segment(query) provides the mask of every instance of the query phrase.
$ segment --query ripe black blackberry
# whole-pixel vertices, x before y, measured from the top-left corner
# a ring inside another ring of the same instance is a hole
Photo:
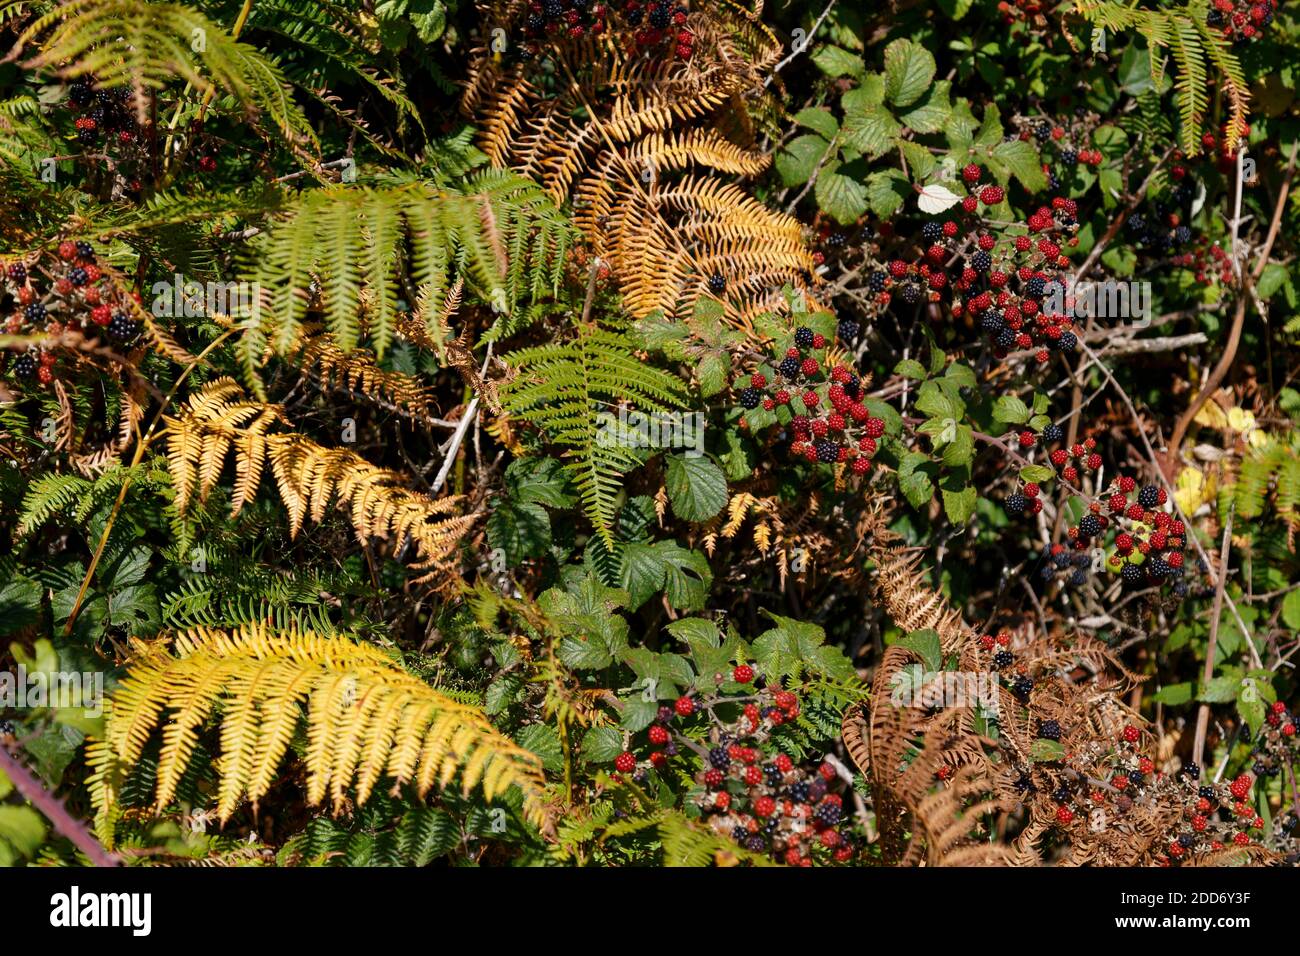
[[[936,220],[932,220],[925,222],[922,228],[922,236],[928,242],[932,243],[940,241],[943,237],[943,233],[942,224]]]
[[[1055,570],[1049,565],[1045,565],[1040,568],[1039,573],[1040,578],[1046,581],[1052,579],[1055,574]]]
[[[1023,703],[1027,702],[1034,686],[1034,681],[1030,678],[1024,675],[1018,675],[1012,683],[1012,692],[1015,697]]]
[[[1076,166],[1078,159],[1078,155],[1076,151],[1072,149],[1063,149],[1060,154],[1061,161],[1068,166]]]
[[[68,271],[68,278],[74,286],[80,287],[85,285],[88,281],[88,275],[85,269],[80,267],[75,267]]]
[[[982,314],[980,322],[981,328],[987,334],[996,336],[1006,328],[1005,323],[1001,315],[995,309],[988,309]]]
[[[1062,332],[1057,342],[1059,349],[1066,352],[1073,351],[1077,344],[1077,336],[1072,332]]]
[[[1052,560],[1056,567],[1064,569],[1070,565],[1070,557],[1069,553],[1065,551],[1061,551],[1053,556]]]
[[[1140,490],[1138,496],[1138,502],[1143,508],[1152,509],[1156,507],[1159,503],[1159,489],[1153,485],[1146,485]]]
[[[1225,13],[1215,8],[1213,8],[1208,11],[1206,18],[1206,24],[1211,27],[1221,27],[1225,21]]]
[[[12,370],[14,377],[20,380],[26,380],[35,377],[38,367],[38,363],[31,353],[24,353],[15,360]]]
[[[1126,584],[1135,585],[1141,583],[1144,577],[1142,570],[1136,565],[1126,562],[1123,566],[1121,572],[1121,577]]]
[[[1053,791],[1052,798],[1056,803],[1065,804],[1071,801],[1072,794],[1071,790],[1067,785],[1062,784]]]
[[[665,3],[659,3],[651,8],[649,15],[649,22],[652,28],[661,30],[665,29],[669,26],[672,16],[672,10],[669,4]]]
[[[1040,439],[1044,442],[1052,442],[1060,440],[1064,434],[1063,430],[1060,425],[1054,423],[1050,423],[1043,428]]]
[[[861,389],[861,380],[856,376],[851,376],[850,379],[843,384],[844,390],[850,399],[856,400],[859,396]]]
[[[21,286],[26,282],[27,276],[27,271],[24,264],[20,263],[12,263],[7,270],[7,274],[10,280],[17,285]]]
[[[94,92],[90,83],[83,79],[79,79],[70,84],[68,92],[69,99],[74,105],[82,106],[89,102],[93,96]]]
[[[1025,284],[1024,290],[1026,295],[1033,298],[1039,298],[1043,296],[1045,285],[1045,281],[1043,277],[1037,276],[1032,276]]]
[[[766,850],[767,846],[767,841],[760,833],[748,834],[746,830],[746,835],[744,839],[743,844],[747,850],[758,853]]]
[[[1082,569],[1075,569],[1071,574],[1069,578],[1069,584],[1073,587],[1081,587],[1086,583],[1087,577],[1085,573]]]
[[[1191,228],[1185,225],[1181,225],[1175,228],[1173,235],[1174,242],[1179,245],[1185,244],[1191,241],[1192,235]]]
[[[718,770],[726,770],[730,767],[731,759],[726,748],[722,747],[715,747],[709,751],[709,760],[711,765]]]
[[[526,21],[526,27],[528,32],[533,35],[538,35],[543,33],[545,29],[546,21],[542,14],[534,13],[530,13]]]
[[[1011,349],[1015,347],[1017,340],[1017,334],[1014,329],[1005,328],[996,336],[996,342],[997,346],[1003,349]]]
[[[870,290],[878,293],[884,291],[887,283],[887,274],[883,271],[872,272],[869,278],[868,283]]]
[[[1184,774],[1192,779],[1199,779],[1201,771],[1200,765],[1193,763],[1189,763],[1183,765],[1180,769],[1180,773]],[[1214,796],[1212,788],[1201,788],[1211,790],[1210,797]]]
[[[1058,721],[1054,720],[1040,721],[1038,734],[1039,738],[1056,741],[1060,741],[1061,729]]]
[[[1196,838],[1194,834],[1190,833],[1181,833],[1177,839],[1179,845],[1186,849],[1190,849],[1196,844]]]
[[[900,292],[900,295],[904,302],[910,305],[914,305],[920,300],[921,296],[920,290],[914,284],[908,283],[903,286]]]
[[[802,349],[812,348],[814,342],[815,334],[812,329],[802,326],[796,329],[794,337],[794,341],[797,346]]]
[[[1147,563],[1148,572],[1151,577],[1161,579],[1168,576],[1173,569],[1163,558],[1155,557]]]
[[[746,409],[752,409],[757,407],[760,403],[763,395],[759,389],[751,387],[747,387],[740,392],[739,401],[742,407]]]
[[[1049,169],[1047,172],[1049,188],[1053,192],[1058,191],[1061,187],[1061,182],[1054,169]]]
[[[46,306],[40,302],[32,302],[25,307],[24,312],[24,317],[29,323],[37,324],[45,321],[47,314]]]
[[[859,330],[859,323],[853,320],[847,319],[840,319],[837,326],[837,334],[840,339],[847,342],[857,337]]]
[[[720,295],[726,290],[726,279],[721,273],[715,273],[708,279],[708,287],[711,293],[715,295]]]
[[[1125,223],[1125,228],[1131,233],[1138,235],[1144,234],[1147,230],[1147,223],[1145,217],[1140,213],[1133,213]]]
[[[780,786],[784,778],[783,772],[774,764],[768,764],[763,767],[763,774],[765,783],[771,787],[776,787]]]
[[[1100,518],[1090,513],[1084,515],[1079,522],[1079,530],[1081,536],[1092,537],[1100,533],[1102,529]]]
[[[994,655],[993,662],[994,667],[998,669],[1009,666],[1014,662],[1014,655],[1010,652],[1006,650],[1000,650]]]
[[[1022,515],[1027,504],[1027,497],[1019,493],[1013,493],[1006,498],[1004,502],[1004,508],[1008,514],[1017,516]]]
[[[1071,564],[1078,568],[1087,568],[1090,563],[1090,556],[1084,552],[1076,552],[1071,557]]]
[[[1207,786],[1201,786],[1198,790],[1198,797],[1217,803],[1217,796],[1213,787]],[[1182,772],[1186,773],[1188,768],[1184,767]],[[1198,770],[1197,776],[1200,775]]]
[[[90,263],[94,261],[94,250],[90,243],[85,241],[79,241],[75,244],[78,259],[85,263]]]
[[[801,781],[791,786],[788,790],[788,795],[791,800],[797,803],[807,803],[809,796],[809,786],[807,782]]]
[[[1133,770],[1128,772],[1128,777],[1131,783],[1135,785],[1141,785],[1144,780],[1144,774],[1139,770]]]
[[[986,272],[991,268],[992,260],[990,253],[984,250],[977,250],[971,258],[970,262],[971,268],[978,272]]]
[[[783,377],[789,380],[793,380],[797,378],[800,372],[801,363],[798,358],[791,357],[787,357],[778,365],[778,370]]]
[[[829,236],[827,240],[827,245],[833,249],[839,249],[845,246],[848,238],[846,234],[837,230]]]
[[[1035,128],[1034,133],[1035,138],[1041,142],[1045,142],[1046,140],[1050,139],[1052,131],[1052,126],[1048,121],[1044,120],[1039,123]]]
[[[138,336],[141,328],[140,323],[121,313],[116,313],[108,325],[107,331],[110,338],[118,342],[125,343],[132,341]]]
[[[840,449],[838,443],[823,439],[815,442],[815,447],[818,460],[823,463],[836,463],[839,459],[839,453]]]
[[[818,807],[814,815],[815,820],[827,827],[834,827],[840,822],[841,816],[841,810],[839,806],[829,802],[823,802]]]

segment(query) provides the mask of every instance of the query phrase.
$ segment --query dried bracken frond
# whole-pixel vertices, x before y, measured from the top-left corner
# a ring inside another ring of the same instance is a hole
[[[726,279],[725,312],[732,324],[749,332],[754,315],[782,306],[781,286],[806,287],[815,266],[796,219],[769,210],[728,180],[762,172],[768,160],[754,145],[754,124],[765,122],[774,112],[766,80],[782,53],[781,43],[748,11],[724,2],[688,12],[687,26],[699,45],[691,60],[640,56],[611,36],[556,37],[547,54],[557,66],[556,83],[545,81],[528,61],[505,61],[483,48],[473,66],[461,106],[481,123],[483,149],[495,165],[513,169],[541,182],[556,202],[573,199],[577,224],[620,281],[626,307],[637,317],[661,308],[669,317],[688,314],[714,274]],[[523,4],[500,0],[479,6],[486,23],[510,31],[527,12]]]
[[[457,514],[463,500],[455,496],[436,499],[401,487],[401,474],[374,466],[350,450],[325,448],[298,432],[271,432],[273,426],[286,424],[281,407],[247,400],[240,385],[225,377],[208,384],[191,398],[177,417],[165,417],[168,461],[176,491],[175,505],[182,513],[194,498],[204,499],[220,478],[228,455],[234,450],[236,478],[232,494],[232,510],[236,515],[256,494],[268,459],[280,494],[288,510],[291,532],[296,535],[308,515],[318,523],[335,501],[346,510],[359,540],[391,539],[396,550],[409,542],[420,555],[415,567],[436,575],[477,518],[474,514]]]
[[[436,401],[430,389],[413,376],[382,368],[369,350],[359,348],[346,352],[340,349],[329,334],[312,327],[305,327],[295,360],[304,371],[315,374],[326,387],[342,389],[361,396],[423,423],[437,416]]]

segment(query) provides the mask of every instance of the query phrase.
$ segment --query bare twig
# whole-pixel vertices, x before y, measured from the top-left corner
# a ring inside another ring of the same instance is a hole
[[[1225,524],[1220,553],[1220,566],[1211,616],[1210,630],[1202,679],[1203,684],[1207,685],[1213,676],[1215,655],[1227,577],[1226,571],[1231,545],[1231,532],[1234,510],[1230,510]],[[1193,761],[1198,766],[1202,765],[1210,712],[1209,704],[1204,702],[1199,707],[1193,753]]]
[[[11,782],[20,795],[45,816],[59,833],[68,839],[97,866],[106,867],[121,866],[121,861],[105,849],[82,822],[71,815],[60,800],[47,790],[22,762],[10,753],[6,745],[0,743],[0,770]]]

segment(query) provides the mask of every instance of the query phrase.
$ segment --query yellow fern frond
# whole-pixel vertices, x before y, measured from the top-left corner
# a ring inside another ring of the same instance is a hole
[[[357,805],[367,802],[381,778],[391,778],[393,791],[412,783],[422,798],[435,785],[445,789],[459,774],[462,794],[479,787],[488,801],[515,785],[523,791],[525,812],[540,828],[549,829],[543,794],[546,785],[539,758],[496,730],[480,708],[457,702],[403,670],[381,649],[347,639],[294,631],[275,632],[266,625],[248,625],[234,632],[202,628],[178,634],[172,652],[144,643],[109,705],[104,735],[90,750],[92,799],[101,820],[111,820],[125,772],[139,761],[148,743],[160,732],[162,744],[153,804],[158,812],[174,801],[179,783],[192,760],[202,730],[217,723],[221,749],[217,812],[224,823],[245,799],[255,803],[269,791],[295,731],[304,725],[309,743],[304,762],[308,802],[318,805],[327,793],[337,813],[352,792]]]
[[[333,502],[346,509],[359,540],[392,539],[395,550],[410,542],[420,555],[415,567],[436,574],[477,518],[457,512],[464,499],[455,495],[436,499],[401,487],[401,474],[372,464],[351,451],[327,448],[296,432],[268,432],[272,424],[285,422],[280,407],[246,400],[242,388],[229,378],[214,380],[192,396],[177,417],[165,417],[167,454],[178,510],[184,511],[195,497],[203,501],[219,479],[231,449],[235,454],[236,481],[232,498],[232,512],[237,515],[257,491],[267,460],[289,515],[291,533],[297,535],[307,517],[319,523]]]

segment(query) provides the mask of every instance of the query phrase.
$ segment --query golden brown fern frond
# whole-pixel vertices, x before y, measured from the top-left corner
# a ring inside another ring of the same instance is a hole
[[[963,622],[959,612],[949,608],[942,596],[927,585],[917,568],[920,558],[919,554],[909,554],[900,548],[882,549],[874,551],[879,565],[878,586],[886,612],[904,632],[926,629],[932,629],[938,633],[944,653],[955,653],[967,646],[973,633]]]
[[[415,567],[436,575],[477,518],[474,514],[457,514],[464,500],[456,495],[436,499],[402,487],[402,474],[375,466],[349,450],[325,448],[298,432],[271,432],[273,425],[286,423],[280,407],[247,400],[241,387],[228,377],[213,381],[194,394],[176,417],[165,417],[168,464],[175,489],[177,510],[184,511],[195,497],[203,501],[220,478],[229,453],[234,450],[236,475],[231,508],[236,515],[256,493],[268,459],[281,497],[289,513],[291,533],[297,535],[307,515],[319,523],[334,502],[347,511],[359,540],[391,539],[395,550],[410,542],[419,554]]]
[[[409,783],[422,798],[432,787],[446,788],[459,773],[463,793],[480,786],[488,801],[515,785],[523,791],[527,813],[540,827],[546,824],[543,796],[545,785],[540,759],[497,731],[479,708],[453,700],[400,668],[384,650],[348,639],[295,631],[275,632],[266,625],[247,625],[235,632],[201,628],[179,634],[170,653],[159,644],[136,644],[139,653],[108,707],[104,735],[91,746],[92,794],[101,823],[108,823],[119,800],[123,774],[137,762],[156,733],[162,737],[153,807],[159,812],[172,803],[206,726],[219,726],[220,753],[217,813],[224,823],[245,799],[255,803],[269,791],[296,731],[305,729],[307,745],[304,761],[307,801],[315,806],[328,795],[337,813],[351,794],[358,805],[367,801],[381,778],[391,778],[393,791]]]
[[[806,288],[812,281],[813,261],[798,221],[768,209],[723,177],[752,176],[766,168],[769,158],[755,147],[755,125],[767,123],[780,111],[769,88],[772,68],[782,55],[782,45],[753,12],[725,1],[690,11],[686,27],[695,36],[695,53],[688,59],[640,55],[626,39],[618,11],[611,11],[608,34],[547,40],[547,61],[557,67],[551,78],[540,75],[540,57],[506,63],[486,49],[477,51],[462,102],[464,112],[479,122],[482,148],[495,165],[511,168],[539,181],[555,201],[574,200],[576,223],[618,278],[629,311],[640,317],[660,308],[669,316],[687,315],[715,273],[727,281],[723,300],[727,317],[737,327],[751,333],[754,315],[785,306],[781,287]],[[528,9],[514,0],[479,4],[485,23],[511,31]]]
[[[360,395],[387,408],[420,422],[426,422],[436,417],[436,401],[431,391],[414,377],[398,372],[382,368],[369,350],[359,347],[346,352],[339,348],[331,335],[316,328],[306,328],[300,338],[296,359],[300,368],[315,375],[326,387],[339,389]]]
[[[996,795],[991,795],[991,785],[978,768],[968,766],[958,770],[948,786],[929,793],[916,802],[912,810],[915,831],[909,853],[915,859],[923,849],[928,866],[1007,866],[1011,855],[1005,846],[988,842],[989,830],[988,818],[1006,808]]]

